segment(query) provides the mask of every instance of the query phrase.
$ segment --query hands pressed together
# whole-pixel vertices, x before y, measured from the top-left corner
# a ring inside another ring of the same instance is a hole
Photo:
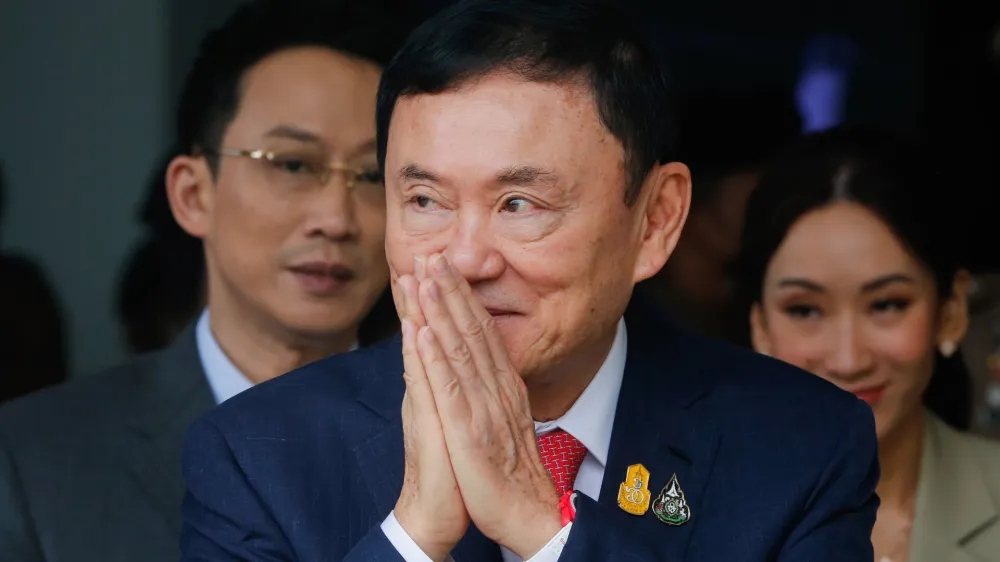
[[[470,519],[484,535],[527,560],[538,551],[562,528],[558,496],[539,454],[526,388],[511,363],[495,321],[474,296],[468,283],[440,253],[415,262],[414,275],[400,275],[393,287],[395,302],[401,319],[406,389],[402,409],[405,452],[405,474],[403,488],[394,510],[395,518],[424,553],[434,561],[443,561],[466,532]]]

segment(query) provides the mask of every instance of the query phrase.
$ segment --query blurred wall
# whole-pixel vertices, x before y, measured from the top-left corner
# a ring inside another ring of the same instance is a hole
[[[122,261],[138,237],[137,208],[153,166],[172,138],[172,115],[180,85],[203,33],[221,22],[239,0],[33,0],[29,2],[0,1],[0,158],[7,172],[8,210],[0,232],[0,245],[38,258],[54,285],[66,310],[74,374],[87,374],[121,360],[124,354],[113,306]],[[672,4],[646,0],[633,0],[646,6],[645,18],[670,54],[678,81],[692,91],[749,91],[781,85],[790,87],[798,70],[801,46],[811,34],[820,31],[846,33],[858,39],[872,56],[863,72],[860,102],[852,113],[886,126],[907,129],[922,125],[921,72],[923,50],[920,35],[926,0],[822,0],[813,4],[782,0],[750,4],[727,0]],[[429,6],[446,4],[450,0],[420,0]]]
[[[29,2],[3,2],[0,11],[0,154],[6,171],[8,207],[0,239],[6,248],[33,256],[41,263],[63,302],[71,346],[71,364],[74,374],[88,373],[119,360],[123,353],[117,323],[113,315],[113,301],[121,262],[137,236],[136,209],[152,165],[165,145],[168,120],[165,92],[168,0],[33,0]]]
[[[168,44],[168,59],[166,71],[168,76],[167,93],[171,118],[185,77],[196,55],[202,37],[209,31],[222,24],[227,17],[243,0],[173,0],[169,2]],[[171,119],[169,133],[173,133],[173,123]]]

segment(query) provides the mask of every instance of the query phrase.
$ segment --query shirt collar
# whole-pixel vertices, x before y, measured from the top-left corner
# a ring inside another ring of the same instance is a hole
[[[201,314],[196,327],[196,341],[203,369],[217,404],[221,403],[253,386],[252,382],[235,366],[219,345],[211,329],[207,307]],[[349,351],[355,350],[359,347],[356,341]]]
[[[627,336],[624,319],[618,323],[614,341],[606,359],[591,382],[570,409],[560,418],[546,422],[535,422],[536,433],[540,435],[559,428],[571,434],[583,444],[591,455],[605,467],[610,444],[613,423],[626,362]]]
[[[204,309],[198,321],[196,328],[196,338],[199,354],[204,372],[217,404],[221,403],[254,385],[232,362],[218,344],[210,327],[208,310]]]

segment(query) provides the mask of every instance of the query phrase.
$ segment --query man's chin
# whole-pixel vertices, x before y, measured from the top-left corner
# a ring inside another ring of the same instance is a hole
[[[279,320],[287,331],[293,333],[299,338],[327,344],[333,339],[337,339],[348,333],[356,333],[359,322],[353,315],[345,315],[342,307],[337,310],[315,310],[327,307],[319,307],[313,304],[313,310],[302,310],[303,306],[299,306],[296,310],[288,310],[280,316]]]

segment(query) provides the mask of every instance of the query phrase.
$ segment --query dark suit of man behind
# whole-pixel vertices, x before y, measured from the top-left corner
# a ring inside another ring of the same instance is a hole
[[[166,562],[176,556],[176,543],[181,524],[178,502],[183,495],[183,482],[177,469],[184,432],[195,418],[216,405],[199,358],[194,329],[187,329],[173,346],[106,372],[15,401],[0,411],[0,542],[3,548],[2,560],[14,562],[123,560],[142,552],[147,562]]]
[[[379,87],[377,125],[380,164],[385,172],[386,250],[403,337],[391,346],[324,360],[240,396],[194,424],[183,457],[187,487],[182,545],[185,561],[287,560],[484,561],[629,560],[871,562],[878,472],[872,414],[863,402],[789,366],[684,334],[641,299],[629,305],[636,285],[662,268],[679,237],[692,197],[690,171],[673,159],[668,85],[662,67],[612,5],[602,0],[467,0],[421,26],[385,70]],[[620,493],[619,486],[634,487],[637,473],[649,493]]]

